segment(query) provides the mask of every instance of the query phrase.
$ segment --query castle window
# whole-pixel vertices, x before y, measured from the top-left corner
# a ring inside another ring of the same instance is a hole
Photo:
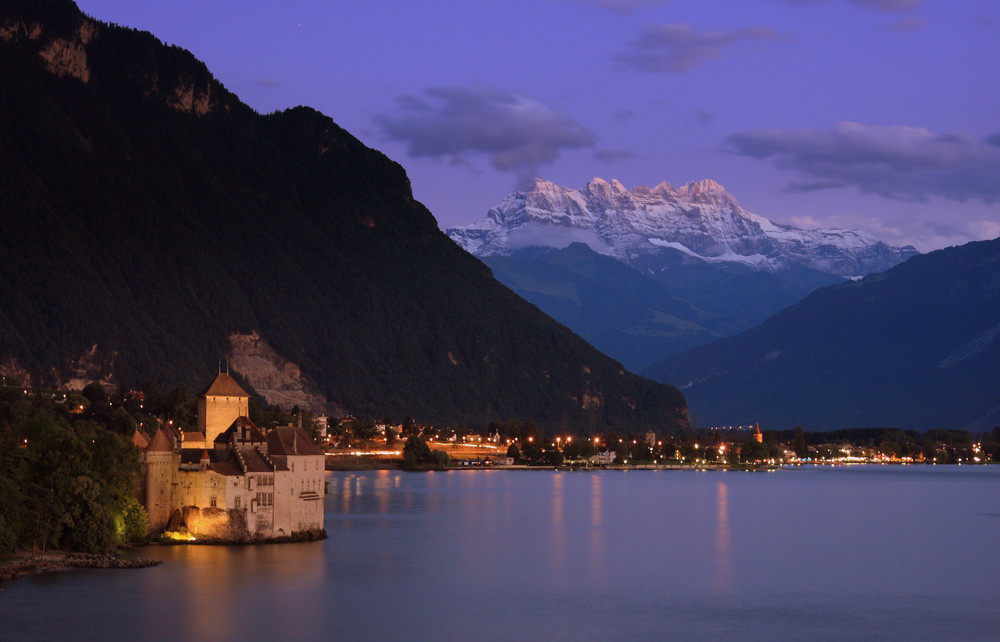
[[[235,507],[236,509],[240,509],[241,507],[241,499],[240,497],[236,497],[235,500]]]
[[[214,508],[215,507],[217,506],[217,500],[215,496],[212,496],[210,499],[210,506]]]

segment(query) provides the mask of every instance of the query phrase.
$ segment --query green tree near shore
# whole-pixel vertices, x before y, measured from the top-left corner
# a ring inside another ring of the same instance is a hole
[[[411,471],[430,468],[439,469],[446,467],[450,460],[449,455],[441,450],[431,450],[424,440],[416,436],[410,436],[403,448],[403,458],[402,469]]]
[[[146,534],[146,515],[135,496],[141,476],[140,452],[130,441],[93,419],[79,418],[71,424],[69,412],[63,407],[41,398],[27,399],[5,393],[0,401],[0,519],[0,553],[11,553],[17,546],[37,549],[59,547],[88,552],[105,552],[113,546],[143,540]]]

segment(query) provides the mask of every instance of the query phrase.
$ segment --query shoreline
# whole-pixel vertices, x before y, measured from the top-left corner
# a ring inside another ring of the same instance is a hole
[[[28,555],[20,554],[0,561],[0,583],[46,572],[78,568],[92,568],[115,569],[152,567],[162,564],[162,560],[146,558],[126,559],[115,553],[100,554],[80,553],[63,553],[59,552],[32,557]]]

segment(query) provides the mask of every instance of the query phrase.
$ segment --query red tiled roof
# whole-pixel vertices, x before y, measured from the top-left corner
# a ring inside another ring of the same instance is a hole
[[[214,441],[215,445],[228,443],[233,435],[236,437],[236,441],[241,443],[248,442],[262,443],[266,441],[262,431],[246,416],[240,416],[227,429],[218,435]]]
[[[245,473],[271,472],[272,468],[257,448],[243,447],[239,449],[245,465]]]
[[[198,398],[209,396],[240,397],[250,397],[235,380],[232,376],[227,373],[220,373],[216,377],[206,388],[199,393]]]
[[[226,461],[224,462],[212,463],[210,467],[214,472],[227,476],[240,476],[243,474],[238,465],[232,461]]]
[[[280,426],[271,430],[267,435],[268,455],[323,455],[323,451],[319,448],[303,428],[291,426]]]

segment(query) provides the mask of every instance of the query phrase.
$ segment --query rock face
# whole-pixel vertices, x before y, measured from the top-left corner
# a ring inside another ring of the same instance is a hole
[[[653,187],[626,188],[620,181],[595,178],[582,190],[563,187],[537,178],[532,190],[512,193],[488,213],[484,222],[448,229],[449,236],[469,252],[478,256],[509,255],[520,248],[532,246],[564,247],[574,240],[586,242],[596,251],[610,255],[631,266],[651,269],[649,258],[670,250],[711,263],[738,263],[760,270],[774,272],[797,267],[850,278],[884,270],[917,253],[913,247],[893,248],[861,231],[826,229],[807,230],[779,224],[745,210],[720,184],[708,179],[676,188],[664,181]]]
[[[58,76],[71,76],[85,83],[90,81],[90,72],[85,47],[98,32],[97,23],[85,18],[73,33],[67,37],[51,37],[40,23],[9,19],[0,24],[0,39],[9,42],[23,39],[41,45],[38,54],[49,71]]]
[[[279,355],[257,332],[253,331],[247,334],[233,333],[229,338],[232,348],[230,364],[233,369],[247,380],[257,393],[263,396],[269,404],[277,404],[287,409],[296,406],[308,411],[318,413],[328,412],[326,397],[316,391],[314,386],[297,365]]]

